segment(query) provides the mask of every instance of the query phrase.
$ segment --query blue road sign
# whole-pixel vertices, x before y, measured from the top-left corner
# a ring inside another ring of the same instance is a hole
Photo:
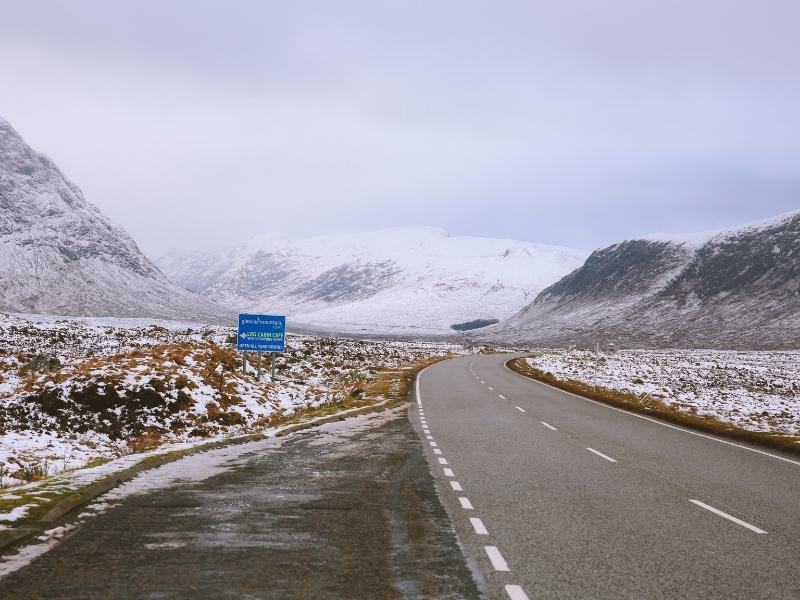
[[[285,344],[285,330],[286,316],[245,314],[240,314],[237,341],[237,349],[241,351],[284,352]]]

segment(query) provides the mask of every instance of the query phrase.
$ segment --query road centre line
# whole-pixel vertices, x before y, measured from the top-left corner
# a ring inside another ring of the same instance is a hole
[[[496,571],[503,572],[508,572],[509,570],[508,566],[505,560],[499,551],[496,546],[486,546],[484,549],[492,565]]]
[[[539,423],[543,424],[542,425],[550,429],[550,430],[557,431],[557,428],[553,426],[546,422],[543,421]]]
[[[523,413],[527,412],[525,410],[518,406],[515,406],[516,409],[521,412]]]
[[[474,517],[470,517],[470,521],[474,529],[476,534],[481,535],[488,535],[488,531],[482,522],[480,518]]]
[[[455,491],[463,491],[463,489],[460,483],[456,481],[450,481],[451,488]]]
[[[507,362],[502,364],[509,371],[517,376],[550,388],[562,393],[569,395],[584,401],[592,403],[604,408],[622,413],[631,417],[638,418],[655,424],[664,427],[688,434],[707,439],[718,443],[727,445],[759,454],[798,466],[800,466],[800,461],[787,458],[761,450],[718,438],[702,433],[660,421],[654,418],[631,412],[627,410],[619,408],[566,391],[546,383],[518,374],[507,366]]]
[[[529,598],[521,586],[517,585],[506,585],[505,590],[511,600],[529,600]]]
[[[604,459],[610,462],[614,463],[618,462],[617,460],[594,449],[592,448],[588,447],[585,449]]]
[[[474,508],[469,499],[463,496],[458,498],[462,508],[466,510],[473,510]]]
[[[690,502],[700,507],[726,519],[758,534],[767,534],[767,532],[733,516],[700,501],[695,499],[689,499]]]

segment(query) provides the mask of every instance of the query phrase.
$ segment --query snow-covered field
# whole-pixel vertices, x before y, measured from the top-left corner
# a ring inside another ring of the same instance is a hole
[[[13,485],[169,444],[192,442],[265,430],[304,411],[346,401],[354,405],[379,400],[384,373],[435,357],[464,351],[462,347],[450,344],[353,340],[290,335],[286,353],[276,358],[277,380],[271,383],[266,359],[261,383],[256,378],[252,355],[247,374],[242,373],[242,357],[235,349],[235,329],[222,327],[151,326],[48,319],[32,320],[0,313],[0,486]]]
[[[532,367],[551,374],[562,380],[574,380],[593,385],[596,365],[598,386],[619,390],[624,390],[662,402],[682,411],[711,416],[748,430],[800,435],[800,352],[746,352],[687,350],[625,351],[595,353],[586,351],[547,351],[537,352],[527,360]]]

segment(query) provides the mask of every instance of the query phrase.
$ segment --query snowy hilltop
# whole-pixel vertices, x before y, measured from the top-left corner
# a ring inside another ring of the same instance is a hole
[[[724,231],[693,235],[655,234],[625,241],[594,252],[583,266],[546,289],[517,315],[486,333],[506,341],[558,344],[592,345],[597,341],[640,347],[705,347],[750,349],[765,348],[796,348],[800,337],[800,210],[767,220]]]
[[[226,317],[227,312],[206,299],[172,284],[142,252],[124,230],[116,226],[93,205],[85,200],[80,189],[66,178],[48,157],[33,150],[7,122],[0,117],[0,275],[0,311],[83,316],[152,317],[197,321],[218,321]]]
[[[297,323],[351,332],[441,333],[450,331],[452,325],[478,319],[506,319],[532,300],[539,291],[580,265],[586,254],[579,250],[510,240],[451,236],[436,228],[399,228],[366,233],[334,235],[292,240],[277,234],[267,234],[236,247],[213,252],[169,252],[155,260],[161,269],[178,283],[232,309],[286,313]]]

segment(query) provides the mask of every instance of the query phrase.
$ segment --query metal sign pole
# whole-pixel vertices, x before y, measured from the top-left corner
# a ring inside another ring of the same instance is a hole
[[[262,352],[258,350],[257,355],[257,379],[260,383],[261,377],[261,370]]]
[[[242,352],[243,362],[243,374],[246,374],[247,366],[247,359],[246,352]]]
[[[273,353],[272,355],[271,353],[271,381],[274,382],[275,380],[275,370],[276,368],[275,363],[277,355],[277,353]]]

